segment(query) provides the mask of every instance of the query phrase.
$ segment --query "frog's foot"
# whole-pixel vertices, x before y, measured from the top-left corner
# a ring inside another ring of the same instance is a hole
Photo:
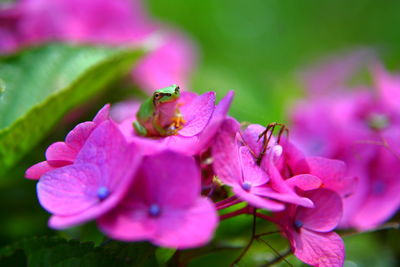
[[[181,114],[180,113],[178,114],[172,118],[172,122],[169,126],[166,131],[167,131],[167,135],[176,135],[179,130],[183,128],[183,127],[186,122],[183,118]]]
[[[178,113],[177,115],[172,118],[172,123],[170,127],[173,126],[177,131],[183,128],[183,127],[186,122],[181,114],[182,113]]]
[[[133,126],[137,134],[143,136],[147,136],[148,132],[146,128],[139,123],[138,121],[134,121],[133,124]]]

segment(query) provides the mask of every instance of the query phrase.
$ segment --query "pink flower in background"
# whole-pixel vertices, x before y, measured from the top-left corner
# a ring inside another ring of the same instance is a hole
[[[97,127],[86,141],[73,164],[50,171],[44,174],[39,181],[37,185],[37,192],[40,203],[44,208],[52,214],[49,223],[51,227],[59,229],[73,226],[96,218],[114,208],[124,196],[133,180],[137,168],[141,160],[141,154],[138,148],[135,144],[128,144],[116,126],[110,121],[104,121]]]
[[[107,104],[100,110],[92,121],[84,122],[77,125],[67,136],[64,142],[57,142],[50,145],[46,151],[46,161],[41,162],[34,165],[27,170],[24,176],[29,179],[38,179],[47,172],[64,166],[73,164],[78,154],[86,142],[92,131],[98,127],[103,122],[109,119],[109,112],[110,106]]]
[[[164,137],[151,138],[138,136],[132,124],[136,119],[136,113],[139,107],[134,101],[127,104],[120,104],[114,112],[115,116],[120,120],[119,126],[121,131],[129,142],[138,142],[144,147],[147,154],[155,153],[167,149],[173,150],[188,155],[196,155],[206,150],[209,146],[213,138],[227,115],[234,93],[231,91],[215,106],[215,92],[208,92],[201,95],[191,92],[182,92],[178,104],[180,111],[185,122],[182,128],[175,135]]]
[[[300,102],[292,113],[293,126],[291,133],[292,140],[310,155],[318,155],[343,160],[348,166],[348,176],[357,177],[357,182],[354,186],[354,192],[344,199],[344,213],[341,225],[345,227],[355,227],[362,230],[375,227],[387,220],[397,211],[400,205],[400,181],[397,176],[400,170],[400,148],[399,144],[400,132],[400,78],[388,73],[374,61],[372,71],[375,92],[364,87],[348,88],[347,81],[356,71],[360,64],[347,65],[347,59],[343,63],[349,72],[344,77],[340,76],[331,79],[337,80],[335,84],[328,86],[320,80],[320,84],[316,83],[324,94],[312,93],[316,91],[314,86],[308,98]],[[326,75],[336,76],[336,72],[325,73],[317,72],[322,77]]]
[[[0,49],[6,53],[23,47],[50,41],[64,41],[76,43],[86,43],[116,45],[138,45],[151,38],[156,39],[160,42],[155,50],[147,55],[139,64],[133,73],[134,79],[145,89],[150,93],[156,88],[163,87],[167,84],[179,83],[185,89],[194,61],[194,48],[190,41],[181,34],[173,30],[167,30],[148,16],[142,6],[141,1],[137,0],[88,0],[84,1],[76,0],[22,0],[12,7],[0,12]],[[160,30],[165,32],[160,34]],[[159,38],[154,37],[159,34]]]
[[[126,196],[116,208],[99,219],[99,226],[107,235],[118,240],[131,241],[147,240],[159,246],[183,249],[205,245],[212,237],[218,221],[216,211],[211,201],[201,196],[201,181],[200,170],[192,157],[185,156],[171,151],[165,151],[158,154],[145,157],[137,174],[135,180]]]
[[[314,208],[309,208],[292,205],[288,205],[286,210],[276,214],[274,219],[282,229],[285,235],[290,242],[293,252],[299,259],[308,264],[315,266],[325,267],[338,266],[343,266],[345,255],[344,243],[340,236],[333,231],[337,226],[341,218],[342,212],[342,205],[341,198],[335,192],[325,189],[314,189],[316,190],[305,191],[302,195],[312,200],[315,206]]]
[[[274,190],[270,183],[270,171],[256,164],[256,158],[261,151],[262,141],[257,142],[258,136],[265,129],[261,126],[257,125],[251,125],[243,132],[244,140],[240,138],[240,126],[238,122],[232,118],[228,118],[224,122],[214,142],[212,147],[213,167],[216,174],[223,183],[232,187],[234,193],[241,199],[258,208],[276,211],[284,209],[284,203],[293,203],[310,207],[314,205],[309,199],[300,197],[294,191],[290,189],[284,192],[278,190]],[[274,146],[271,145],[267,155],[265,155],[265,160],[269,160],[270,157],[279,157],[274,150]]]

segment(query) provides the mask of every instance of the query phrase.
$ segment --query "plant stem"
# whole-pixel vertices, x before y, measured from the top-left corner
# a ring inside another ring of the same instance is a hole
[[[260,213],[257,212],[256,215],[258,217],[272,222],[276,224],[279,224],[276,219],[264,214]]]
[[[224,220],[227,219],[243,214],[247,214],[248,212],[248,208],[247,206],[243,208],[226,214],[220,215],[220,220]]]
[[[283,260],[290,266],[294,266],[288,262],[285,258],[291,254],[291,251],[289,247],[284,253],[280,254],[278,252],[278,256],[265,264],[260,266],[261,267],[266,267],[271,266],[278,263]]]
[[[232,267],[236,265],[244,256],[247,253],[255,239],[256,225],[256,210],[257,209],[253,208],[246,207],[246,213],[248,213],[251,211],[249,210],[250,208],[253,214],[253,217],[252,232],[250,241],[248,243],[241,253],[230,266]]]
[[[232,196],[227,198],[221,201],[215,203],[215,204],[217,207],[221,205],[223,205],[232,201],[236,200],[237,198],[238,197],[234,195]]]
[[[238,200],[234,200],[230,202],[226,203],[222,205],[220,205],[216,207],[218,211],[219,210],[224,209],[242,202],[240,199],[236,199]]]

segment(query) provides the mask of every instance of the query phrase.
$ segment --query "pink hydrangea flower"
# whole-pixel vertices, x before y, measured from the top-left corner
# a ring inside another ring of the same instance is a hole
[[[107,104],[99,111],[92,121],[84,122],[77,125],[67,136],[64,142],[57,142],[50,145],[46,151],[46,161],[41,162],[34,165],[27,170],[24,176],[29,179],[39,179],[44,173],[68,165],[73,164],[78,154],[86,142],[92,131],[98,127],[103,122],[109,119],[109,112],[110,106]]]
[[[104,214],[116,206],[124,196],[133,180],[137,168],[142,158],[140,152],[135,144],[128,144],[113,122],[106,120],[97,127],[86,141],[72,165],[65,166],[48,172],[42,176],[37,185],[37,192],[40,203],[44,208],[52,214],[49,223],[51,227],[59,229],[73,226],[96,218]]]
[[[225,118],[233,98],[233,92],[231,91],[215,106],[215,92],[208,92],[201,95],[191,92],[182,92],[177,104],[185,122],[182,128],[174,135],[165,137],[151,138],[138,136],[132,125],[136,118],[136,113],[139,107],[138,103],[131,102],[132,105],[128,104],[121,104],[114,113],[116,117],[120,120],[119,127],[129,142],[140,142],[147,154],[155,153],[167,149],[173,150],[188,155],[196,155],[206,150],[209,146],[212,140]]]
[[[348,166],[348,176],[356,176],[358,181],[354,188],[354,192],[344,199],[344,213],[341,225],[345,227],[355,227],[362,230],[375,227],[387,220],[397,211],[400,205],[400,181],[396,176],[400,169],[400,148],[399,144],[400,134],[400,105],[400,96],[398,92],[400,87],[400,80],[398,76],[390,75],[380,66],[375,64],[373,70],[375,92],[362,87],[353,88],[353,90],[346,90],[346,80],[339,77],[336,86],[325,91],[325,95],[319,94],[312,94],[306,99],[299,103],[292,113],[293,125],[291,133],[292,140],[310,155],[318,155],[343,160]],[[346,79],[351,75],[347,74]]]
[[[273,139],[265,155],[261,164],[257,164],[257,158],[260,154],[262,149],[262,138],[259,142],[258,137],[264,130],[263,126],[255,125],[250,125],[244,131],[240,131],[240,126],[238,122],[232,118],[228,118],[224,122],[213,144],[212,149],[213,164],[214,170],[218,177],[223,183],[232,187],[234,193],[241,199],[256,207],[275,211],[284,209],[284,203],[293,203],[309,207],[313,207],[312,201],[306,198],[301,197],[296,194],[295,190],[287,186],[280,186],[278,189],[274,180],[276,175],[272,174],[270,165],[263,162],[270,162],[274,165],[277,159],[281,157],[282,151],[282,147]]]
[[[148,240],[156,245],[181,249],[200,246],[208,242],[212,237],[218,221],[216,211],[211,201],[200,195],[201,187],[201,181],[200,170],[193,158],[171,151],[164,151],[160,153],[145,157],[137,174],[134,182],[131,186],[127,195],[116,208],[99,219],[99,226],[107,235],[119,240],[130,241]]]
[[[25,46],[43,43],[49,41],[66,41],[70,42],[118,45],[138,45],[165,28],[158,23],[150,19],[144,10],[139,0],[92,0],[88,1],[72,0],[22,0],[13,7],[0,12],[0,50],[7,52]],[[134,78],[142,87],[150,92],[167,84],[178,83],[185,89],[194,61],[194,49],[189,40],[176,31],[164,29],[165,33],[159,39],[160,43],[156,50],[144,58],[133,73]]]
[[[315,206],[314,208],[309,208],[292,205],[288,205],[286,210],[275,214],[274,220],[281,227],[284,234],[289,240],[292,250],[296,257],[306,263],[314,266],[327,267],[336,266],[340,267],[343,266],[345,255],[344,243],[340,236],[333,231],[339,223],[342,213],[342,204],[340,196],[334,192],[329,190],[322,188],[303,192],[304,196],[312,200]]]

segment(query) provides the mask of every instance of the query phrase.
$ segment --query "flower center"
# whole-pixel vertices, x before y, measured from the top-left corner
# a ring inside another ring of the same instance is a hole
[[[385,114],[377,113],[372,113],[368,116],[367,120],[368,126],[373,129],[378,130],[380,130],[388,127],[389,125],[389,119]]]
[[[98,198],[101,200],[103,200],[107,198],[110,194],[110,193],[109,189],[105,186],[102,186],[98,189],[97,194]]]
[[[252,186],[251,182],[247,181],[246,181],[242,184],[242,188],[246,191],[249,191],[250,190]]]
[[[156,204],[152,204],[149,208],[149,212],[150,216],[154,217],[158,217],[160,215],[161,211],[161,210],[160,206]]]
[[[295,220],[294,225],[297,229],[301,228],[303,225],[303,223],[301,221],[297,220]]]

